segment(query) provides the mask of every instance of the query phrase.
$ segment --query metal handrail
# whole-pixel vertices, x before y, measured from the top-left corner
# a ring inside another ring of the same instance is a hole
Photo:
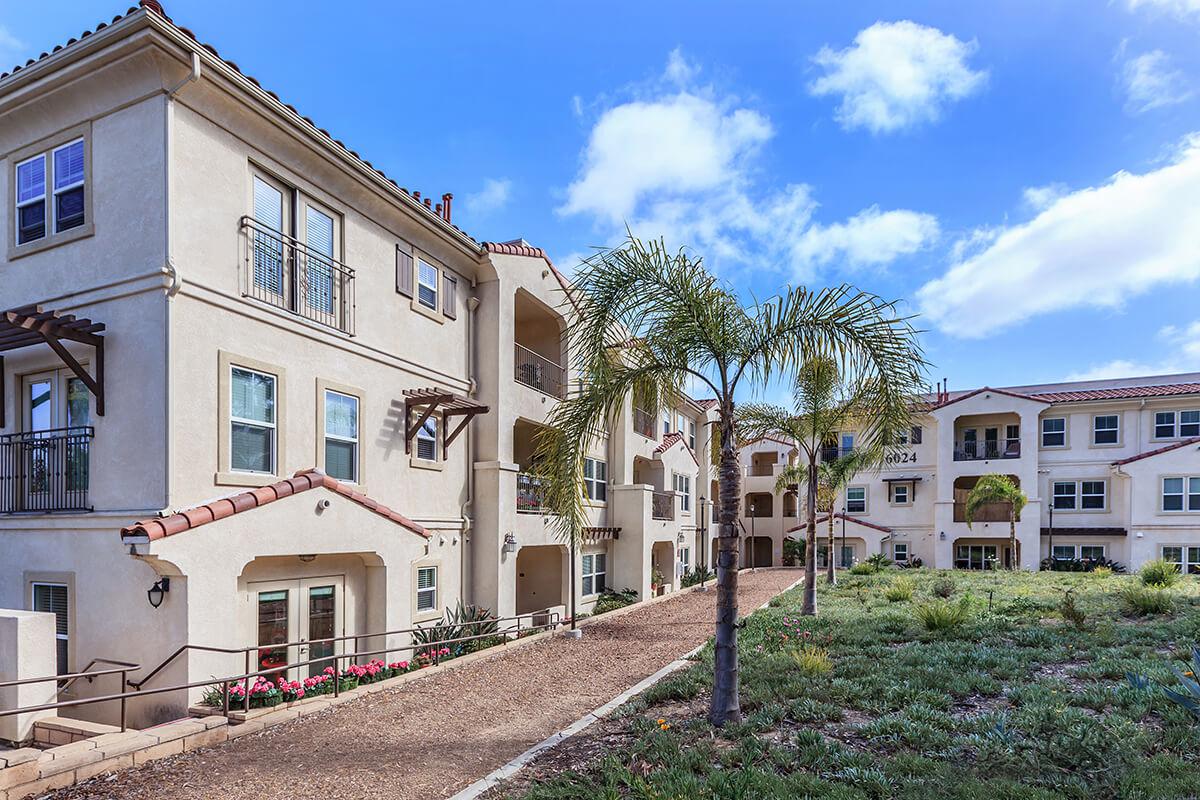
[[[515,371],[514,376],[516,381],[543,393],[560,399],[564,397],[565,370],[562,365],[518,343],[514,343],[515,347]]]
[[[986,460],[1019,458],[1021,454],[1020,439],[1016,438],[1008,438],[996,440],[977,440],[973,441],[965,440],[955,442],[953,455],[953,459],[957,461],[970,460]]]

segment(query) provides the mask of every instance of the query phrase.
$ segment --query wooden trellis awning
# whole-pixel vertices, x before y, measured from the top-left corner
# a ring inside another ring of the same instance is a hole
[[[581,532],[581,537],[584,542],[592,542],[613,539],[619,539],[619,535],[621,531],[621,527],[607,527],[598,526],[594,527],[584,527]]]
[[[101,417],[105,414],[104,391],[104,324],[43,308],[39,305],[28,305],[0,312],[0,353],[41,344],[47,344],[71,371],[80,379],[96,398],[96,414]],[[63,341],[72,341],[93,347],[95,351],[95,375],[90,374],[65,347]],[[0,354],[0,428],[5,426],[4,378],[3,357]]]
[[[411,453],[412,439],[433,413],[441,413],[445,426],[442,447],[444,460],[452,442],[456,439],[473,417],[489,412],[489,407],[455,393],[435,388],[403,389],[405,408],[405,453]],[[450,419],[460,415],[462,419],[455,428],[450,428]]]

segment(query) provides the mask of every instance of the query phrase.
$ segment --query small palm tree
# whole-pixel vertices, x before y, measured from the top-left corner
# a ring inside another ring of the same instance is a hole
[[[824,461],[818,467],[818,478],[820,486],[818,493],[818,509],[827,514],[828,533],[827,544],[827,584],[836,584],[835,533],[835,514],[837,502],[856,475],[879,464],[883,453],[867,448],[857,448],[835,459]]]
[[[769,436],[795,443],[804,463],[784,469],[776,485],[805,485],[806,493],[805,587],[802,614],[816,614],[816,512],[824,504],[832,515],[837,487],[858,471],[880,464],[898,433],[911,422],[914,395],[920,385],[920,371],[925,362],[918,360],[915,376],[892,364],[866,371],[845,370],[834,358],[818,354],[805,360],[797,372],[794,387],[794,400],[792,409],[768,404],[745,404],[738,413],[738,430],[747,440]],[[835,484],[821,481],[821,458],[826,442],[846,429],[856,429],[858,444],[841,465],[824,467]],[[829,560],[832,564],[832,525],[831,521]],[[831,565],[828,575],[835,575]]]
[[[601,250],[581,264],[571,286],[578,306],[570,308],[566,347],[579,379],[566,399],[558,403],[537,443],[547,474],[545,500],[559,535],[574,542],[586,521],[581,471],[588,446],[614,428],[631,398],[638,407],[652,409],[679,402],[686,379],[705,387],[716,399],[715,433],[720,442],[716,627],[711,722],[718,726],[741,719],[738,685],[737,625],[738,513],[741,478],[735,430],[735,396],[761,388],[778,374],[794,373],[813,354],[826,354],[850,373],[874,376],[877,382],[896,394],[921,384],[924,362],[910,321],[896,315],[894,304],[846,286],[813,291],[790,287],[783,295],[747,306],[684,250],[670,253],[661,241],[645,243],[631,236],[622,247]]]
[[[1010,538],[1010,568],[1015,571],[1020,568],[1017,555],[1016,522],[1028,501],[1027,496],[1008,475],[989,473],[980,477],[967,496],[965,514],[967,524],[970,529],[978,510],[985,505],[997,503],[1007,504],[1009,508]]]

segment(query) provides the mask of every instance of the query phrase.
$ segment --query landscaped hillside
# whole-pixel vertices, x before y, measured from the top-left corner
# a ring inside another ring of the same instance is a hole
[[[1167,698],[1158,685],[1179,686],[1170,665],[1190,671],[1191,647],[1200,644],[1200,586],[1192,576],[1162,590],[1145,586],[1138,576],[1050,573],[973,573],[891,569],[872,575],[843,575],[837,588],[820,587],[818,619],[799,617],[800,592],[794,590],[751,618],[741,632],[743,723],[716,732],[704,720],[711,663],[702,663],[656,686],[623,714],[560,746],[506,790],[511,797],[766,798],[1180,798],[1200,794],[1200,720]],[[1148,676],[1149,688],[1134,688],[1125,673]]]

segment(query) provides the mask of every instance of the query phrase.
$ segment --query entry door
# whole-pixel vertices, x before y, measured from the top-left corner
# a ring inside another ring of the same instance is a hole
[[[972,458],[977,456],[977,429],[965,429],[963,432],[963,448],[964,452],[967,456]]]
[[[343,650],[339,643],[314,641],[344,634],[344,576],[325,577],[250,583],[257,635],[258,665],[264,675],[273,679],[282,676],[295,679],[285,668],[289,664],[318,658],[312,663],[290,671],[306,677],[319,674],[328,666],[335,666],[332,656]]]
[[[986,457],[991,458],[995,458],[999,455],[998,440],[998,428],[993,427],[989,427],[985,429],[985,437]]]
[[[69,491],[86,488],[88,467],[84,439],[67,429],[90,426],[90,399],[85,383],[62,369],[24,376],[22,393],[22,431],[30,435],[23,446],[25,508],[34,509],[45,507],[44,500],[53,487],[56,478],[60,478],[59,491]]]

